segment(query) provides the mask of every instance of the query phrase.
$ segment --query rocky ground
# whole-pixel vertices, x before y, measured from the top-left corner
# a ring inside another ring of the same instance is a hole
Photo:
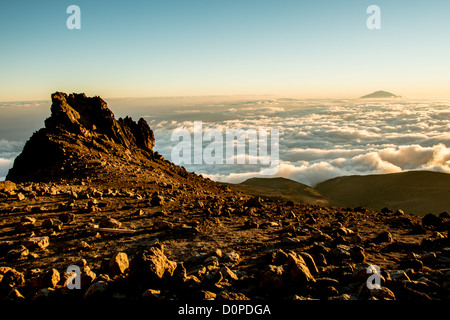
[[[126,126],[118,120],[117,136],[97,131],[105,125],[86,118],[83,112],[93,104],[90,97],[53,96],[52,117],[46,129],[30,140],[8,179],[16,182],[0,182],[0,299],[14,301],[58,301],[66,299],[122,301],[171,300],[344,300],[412,300],[425,301],[450,299],[450,271],[449,214],[414,216],[387,209],[377,212],[359,208],[320,207],[291,202],[272,201],[246,195],[191,173],[170,163],[152,151],[153,135],[140,120],[138,131],[130,118]],[[369,290],[366,284],[369,265],[377,265],[381,271],[381,288]],[[56,150],[47,163],[42,159],[39,171],[22,169],[41,156],[39,146],[44,143],[48,150]],[[66,284],[75,282],[66,271],[70,265],[79,265],[81,272],[81,289],[69,289]],[[66,121],[64,127],[54,125]],[[108,121],[115,124],[113,116]]]

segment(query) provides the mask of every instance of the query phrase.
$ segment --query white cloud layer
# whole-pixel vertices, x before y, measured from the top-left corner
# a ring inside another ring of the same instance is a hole
[[[279,129],[279,144],[280,164],[277,176],[286,177],[313,186],[325,180],[339,176],[400,172],[407,170],[431,170],[450,173],[450,103],[443,101],[438,102],[398,100],[392,101],[336,100],[310,100],[276,99],[274,100],[230,101],[213,104],[195,103],[165,110],[148,108],[134,109],[123,106],[129,114],[140,114],[146,118],[155,134],[156,141],[155,150],[162,154],[166,159],[171,160],[171,153],[177,142],[171,141],[172,131],[178,128],[184,128],[193,133],[193,121],[201,120],[203,124],[203,132],[211,128],[225,133],[226,129],[257,129]],[[198,165],[184,165],[186,169],[203,175],[215,180],[239,183],[251,177],[261,176],[261,165],[208,165],[203,163]],[[5,177],[15,158],[21,151],[24,142],[6,140],[0,125],[0,178]],[[210,143],[205,141],[203,147]]]
[[[339,176],[390,173],[411,170],[432,170],[450,173],[450,119],[449,104],[445,102],[418,102],[399,100],[392,102],[331,101],[283,100],[253,101],[239,104],[221,105],[215,113],[233,115],[221,121],[203,121],[203,130],[214,129],[225,131],[227,129],[242,129],[275,128],[280,130],[280,158],[281,162],[277,176],[286,177],[313,186],[323,181]],[[260,166],[250,165],[202,165],[185,165],[188,170],[194,171],[215,180],[238,183],[255,176],[260,176]],[[170,134],[175,128],[183,127],[192,132],[193,121],[171,120],[162,121],[154,120],[149,122],[156,135],[156,149],[170,160],[171,151],[176,142],[170,142]]]

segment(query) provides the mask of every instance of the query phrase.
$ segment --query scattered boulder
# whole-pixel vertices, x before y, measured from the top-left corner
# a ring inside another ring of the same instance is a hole
[[[23,240],[21,244],[27,248],[31,250],[35,249],[36,248],[44,249],[48,247],[50,242],[49,241],[49,237],[47,236],[43,236],[41,237],[34,237],[27,239]]]
[[[11,290],[5,298],[4,300],[9,301],[16,302],[23,301],[25,298],[19,291],[17,288],[12,288]]]
[[[70,212],[64,212],[58,216],[59,220],[64,223],[69,223],[75,220],[75,214]]]
[[[57,230],[61,230],[62,228],[63,222],[57,219],[54,219],[50,218],[45,220],[42,222],[42,228],[49,229]]]
[[[232,280],[239,280],[239,279],[235,273],[228,268],[228,267],[225,266],[221,268],[219,272],[222,274],[223,278],[223,279]]]
[[[165,202],[164,197],[161,196],[157,194],[154,194],[152,197],[151,201],[151,205],[154,206],[163,206]]]
[[[304,284],[310,282],[314,282],[314,278],[311,273],[306,263],[302,257],[292,252],[288,253],[287,262],[285,268],[286,272],[290,275],[291,278],[294,283]]]
[[[91,271],[90,267],[86,265],[85,265],[80,268],[81,274],[81,287],[83,288],[87,287],[93,283],[97,276],[93,271]]]
[[[422,225],[425,227],[431,227],[435,228],[439,230],[444,228],[445,227],[444,223],[444,219],[435,215],[430,213],[430,214],[425,215],[422,219]]]
[[[7,259],[16,261],[17,260],[21,260],[26,259],[30,252],[29,251],[25,246],[21,245],[20,246],[12,249],[8,251],[7,256],[6,254]]]
[[[305,252],[301,252],[298,254],[302,257],[306,264],[309,270],[312,275],[316,275],[320,272],[319,271],[312,256],[309,254]]]
[[[0,287],[3,288],[7,287],[11,288],[19,286],[25,283],[25,276],[23,273],[11,268],[8,268],[0,270],[0,274],[4,275],[3,276],[1,280]]]
[[[177,263],[168,259],[165,255],[162,250],[156,247],[150,247],[149,249],[140,251],[135,255],[131,261],[130,266],[130,275],[138,277],[140,279],[157,280],[161,279],[165,276],[172,276],[174,272],[177,267]]]
[[[129,262],[127,254],[123,252],[118,252],[113,255],[110,260],[109,265],[109,270],[110,274],[114,275],[121,274],[125,273],[125,272],[129,267]]]
[[[0,192],[4,192],[13,191],[17,190],[17,185],[14,183],[10,181],[0,181]]]
[[[55,296],[56,292],[57,291],[53,288],[43,288],[36,292],[32,299],[34,301],[46,301],[50,299]]]
[[[260,278],[260,282],[259,284],[261,288],[267,292],[277,292],[285,286],[285,271],[283,266],[267,265],[266,269],[261,273]]]
[[[107,298],[108,292],[108,285],[106,282],[102,281],[98,281],[90,286],[86,291],[84,295],[84,299],[87,300],[98,300],[102,299]]]
[[[391,243],[393,242],[393,238],[391,233],[387,231],[384,231],[377,235],[373,240],[373,242],[378,243]]]
[[[25,200],[26,196],[25,198],[25,194],[24,196],[23,194],[19,192],[16,196],[18,201],[22,201]]]
[[[143,299],[150,300],[157,300],[161,295],[161,291],[159,290],[152,289],[148,289],[144,291],[141,296]]]
[[[263,206],[263,202],[261,198],[259,197],[253,197],[251,198],[245,202],[244,207],[248,207],[253,208],[251,207],[257,208],[261,208]]]
[[[42,278],[41,285],[48,287],[55,288],[61,279],[60,274],[58,270],[54,268],[52,268],[44,274]]]
[[[230,292],[222,292],[218,294],[216,300],[220,301],[221,300],[250,300],[249,298],[242,293]]]
[[[224,262],[228,262],[232,265],[235,265],[239,263],[240,261],[240,255],[237,253],[233,251],[234,252],[229,252],[224,255],[223,260]]]
[[[104,228],[112,228],[117,229],[121,227],[122,225],[122,223],[115,219],[110,217],[107,217],[100,221],[99,226],[99,227]]]
[[[396,298],[394,292],[392,292],[389,288],[385,287],[382,286],[382,287],[378,289],[374,289],[370,290],[370,293],[372,297],[374,297],[379,300],[395,300]]]

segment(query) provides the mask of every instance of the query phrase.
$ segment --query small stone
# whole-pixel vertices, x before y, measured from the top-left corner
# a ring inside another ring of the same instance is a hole
[[[29,250],[24,246],[22,245],[18,247],[9,251],[8,252],[6,257],[11,260],[21,260],[26,259],[29,254]]]
[[[61,228],[63,224],[63,222],[57,219],[52,219],[51,218],[44,220],[42,223],[42,227],[45,228],[52,228],[55,230],[61,230]]]
[[[402,270],[384,270],[388,277],[387,279],[400,280],[407,280],[409,281],[410,279],[406,273]]]
[[[46,287],[48,287],[55,288],[58,283],[60,280],[60,274],[58,270],[53,268],[46,273],[45,274],[42,279],[42,285]]]
[[[217,294],[213,292],[209,291],[201,290],[196,294],[196,299],[198,296],[199,300],[215,300],[217,296]]]
[[[33,296],[32,300],[35,301],[39,301],[44,300],[44,301],[49,299],[54,295],[56,290],[52,288],[42,288]]]
[[[411,227],[410,234],[417,234],[415,235],[422,234],[426,234],[427,232],[425,228],[421,225],[417,225],[419,224],[415,225],[414,225]]]
[[[220,269],[220,273],[222,274],[224,279],[231,280],[239,280],[239,279],[235,273],[228,268],[228,267],[225,266]]]
[[[84,249],[89,249],[90,247],[90,246],[86,241],[82,240],[81,241],[77,243],[77,248]]]
[[[441,218],[431,213],[426,215],[422,218],[422,225],[425,227],[432,227],[440,229],[440,228],[444,226],[444,222],[443,218]]]
[[[174,228],[174,224],[172,222],[164,221],[158,221],[154,223],[154,227],[158,229],[164,230],[165,229],[172,229]]]
[[[370,290],[370,292],[371,296],[381,300],[396,300],[395,295],[391,290],[386,287],[382,287],[379,289],[374,289]]]
[[[160,297],[161,293],[161,291],[160,290],[148,289],[143,293],[142,294],[142,298],[145,299],[152,300],[156,300]]]
[[[217,296],[217,300],[250,300],[248,297],[241,293],[229,292],[222,292]]]
[[[39,248],[43,250],[49,246],[49,237],[47,236],[44,236],[40,237],[33,237],[22,241],[22,245],[29,249]]]
[[[34,224],[30,222],[20,222],[19,224],[15,226],[15,230],[18,232],[25,232],[33,229],[34,228]]]
[[[294,283],[299,283],[303,284],[311,281],[314,282],[314,278],[311,274],[310,271],[302,257],[292,252],[288,254],[287,262],[285,268]]]
[[[393,242],[393,238],[391,233],[387,231],[383,231],[385,232],[382,232],[372,240],[376,243],[385,243],[383,242],[391,243]]]
[[[450,213],[445,211],[439,214],[440,219],[441,218],[450,218]]]
[[[207,268],[206,267],[202,265],[198,265],[190,269],[186,272],[186,275],[189,276],[193,275],[197,277],[201,277],[206,274],[207,270]]]
[[[216,249],[211,251],[207,254],[210,256],[215,256],[219,258],[222,258],[223,257],[223,253],[221,249]]]
[[[116,229],[121,227],[122,225],[122,223],[115,219],[110,217],[106,217],[99,223],[99,227],[104,228],[112,228]]]
[[[165,202],[163,197],[159,195],[156,195],[156,194],[152,197],[151,201],[151,205],[154,206],[163,206]]]
[[[81,288],[89,286],[96,278],[97,276],[86,264],[85,266],[81,268]]]
[[[244,207],[257,208],[261,208],[263,206],[263,202],[261,198],[259,197],[255,197],[251,198],[245,202]]]
[[[301,252],[298,254],[302,257],[306,264],[311,274],[314,275],[318,274],[319,272],[316,265],[314,260],[312,256],[309,254],[305,252]]]
[[[114,275],[121,274],[125,273],[125,272],[129,267],[129,262],[127,254],[123,252],[119,252],[114,254],[110,260],[109,265],[109,270],[110,274]]]
[[[14,183],[10,181],[0,181],[0,192],[4,192],[13,191],[17,189],[17,185]]]
[[[34,224],[36,221],[37,220],[33,217],[27,216],[23,216],[25,217],[22,217],[20,221],[23,222],[28,222],[32,224]]]
[[[9,251],[14,248],[14,242],[10,241],[0,241],[0,257],[4,257],[8,252]]]
[[[353,261],[357,263],[361,263],[365,261],[366,257],[364,248],[360,246],[356,246],[351,249],[351,257]]]
[[[66,212],[61,214],[58,217],[60,221],[64,223],[68,223],[74,221],[75,219],[75,215],[74,213]]]
[[[18,201],[22,201],[26,198],[22,193],[18,193],[16,196]]]
[[[267,265],[265,269],[261,274],[260,279],[260,287],[265,290],[267,290],[270,294],[270,292],[279,290],[284,287],[285,283],[285,271],[283,266]]]
[[[85,301],[86,300],[94,300],[104,298],[106,298],[108,291],[108,285],[106,282],[102,281],[98,281],[90,286],[87,290],[84,296]]]
[[[12,288],[11,290],[6,297],[5,300],[10,301],[23,301],[25,299],[23,295],[19,292],[17,288]]]
[[[237,265],[240,261],[240,255],[238,253],[234,252],[229,252],[224,255],[223,260],[225,262],[230,262],[235,265],[236,263]]]
[[[19,272],[15,269],[9,268],[6,273],[3,274],[3,277],[1,282],[1,286],[4,287],[11,287],[11,288],[19,286],[25,283],[25,277],[23,273]]]
[[[403,269],[408,269],[410,268],[414,270],[415,271],[421,271],[423,267],[423,262],[417,259],[412,259],[410,260],[404,260],[400,262],[400,268]]]

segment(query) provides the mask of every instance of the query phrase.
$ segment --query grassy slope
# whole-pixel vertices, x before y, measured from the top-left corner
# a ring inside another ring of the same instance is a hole
[[[402,209],[407,213],[423,215],[429,213],[437,214],[444,211],[450,211],[450,174],[426,171],[412,171],[402,173],[375,175],[338,177],[321,183],[314,188],[305,185],[285,178],[252,178],[240,184],[227,184],[228,186],[248,194],[282,200],[290,200],[318,205],[327,205],[343,207],[354,207],[361,206],[378,211],[387,206],[390,210]]]
[[[286,201],[289,200],[311,204],[320,205],[329,205],[328,199],[313,188],[303,184],[284,178],[251,178],[239,184],[225,184],[230,187],[239,191],[252,195],[265,197],[277,200],[282,200]]]

